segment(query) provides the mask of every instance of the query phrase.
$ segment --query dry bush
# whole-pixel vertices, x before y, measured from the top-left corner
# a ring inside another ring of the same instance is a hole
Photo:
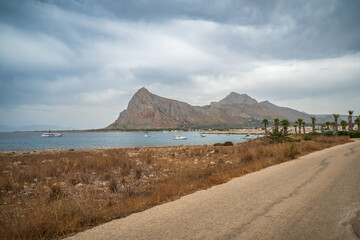
[[[114,193],[117,192],[118,189],[117,184],[117,180],[115,178],[111,178],[111,180],[109,182],[109,190]]]
[[[299,152],[298,151],[297,145],[294,143],[287,143],[283,146],[285,146],[283,151],[284,153],[284,158],[287,159],[294,159]]]
[[[254,158],[254,154],[250,151],[248,150],[244,152],[241,156],[241,160],[245,162],[251,162]]]

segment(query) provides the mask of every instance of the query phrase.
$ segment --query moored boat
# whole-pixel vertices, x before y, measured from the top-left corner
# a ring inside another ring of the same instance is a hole
[[[42,137],[60,137],[63,135],[60,133],[51,133],[50,131],[46,133],[44,133],[40,136]]]
[[[186,140],[187,138],[188,137],[182,136],[177,135],[173,137],[173,140]]]

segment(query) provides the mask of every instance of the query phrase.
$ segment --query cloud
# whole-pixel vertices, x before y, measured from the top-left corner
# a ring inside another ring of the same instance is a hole
[[[75,114],[74,122],[64,125],[77,127],[100,128],[112,122],[121,110],[125,108],[133,93],[142,86],[159,95],[201,105],[220,99],[232,91],[248,94],[260,100],[268,99],[282,105],[301,109],[310,112],[317,112],[352,108],[360,112],[355,104],[360,87],[358,82],[360,57],[360,30],[358,26],[360,5],[358,1],[323,0],[319,1],[288,1],[282,0],[266,1],[234,0],[204,1],[166,1],[162,0],[144,1],[70,1],[14,1],[0,2],[0,111],[8,115],[0,118],[0,125],[18,124],[31,125],[43,114],[44,121],[56,121],[53,119],[70,119],[69,114]],[[336,100],[336,104],[328,104],[331,100]],[[96,118],[89,122],[89,116]],[[316,100],[316,104],[309,103]]]

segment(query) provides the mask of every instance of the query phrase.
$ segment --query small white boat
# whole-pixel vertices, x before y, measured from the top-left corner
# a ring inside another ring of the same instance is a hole
[[[200,137],[207,137],[203,134],[200,134]]]
[[[150,135],[146,134],[145,133],[144,137],[150,137]]]
[[[55,133],[47,132],[49,133],[44,133],[40,136],[43,137],[60,137],[63,135],[59,133]]]
[[[184,136],[179,136],[177,135],[173,137],[173,140],[185,140],[188,138]]]
[[[252,136],[248,134],[244,136],[245,139],[252,138]]]

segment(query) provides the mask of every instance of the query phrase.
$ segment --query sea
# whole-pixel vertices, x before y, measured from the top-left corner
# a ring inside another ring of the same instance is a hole
[[[29,151],[53,149],[54,150],[87,149],[121,148],[134,147],[142,147],[187,145],[202,145],[207,144],[222,143],[226,141],[230,141],[238,143],[248,140],[249,138],[244,135],[232,134],[204,134],[202,138],[200,132],[152,132],[148,133],[140,132],[73,132],[66,132],[62,133],[62,137],[41,137],[41,132],[4,132],[0,134],[0,152],[15,151]],[[187,140],[172,140],[175,135],[187,137]],[[251,135],[250,138],[256,138],[262,136]]]

